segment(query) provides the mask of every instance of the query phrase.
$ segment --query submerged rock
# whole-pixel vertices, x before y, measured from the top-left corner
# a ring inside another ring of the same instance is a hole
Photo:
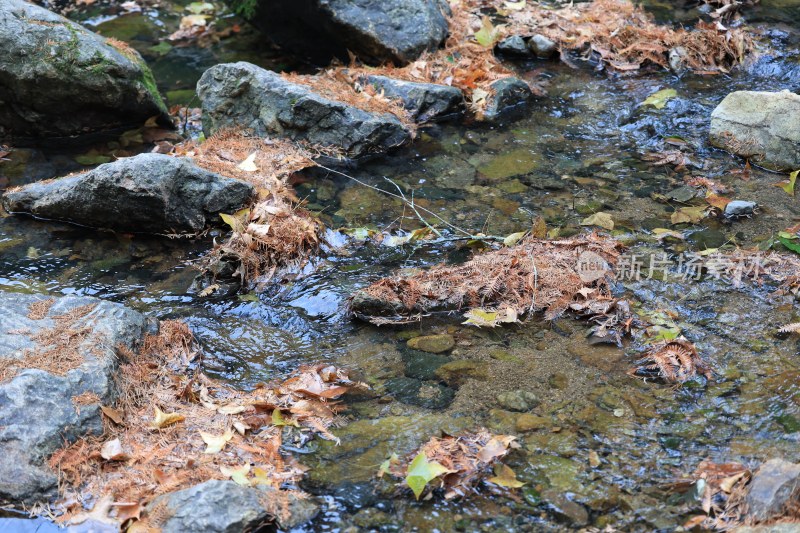
[[[182,533],[190,531],[209,533],[237,533],[256,530],[261,526],[277,521],[282,530],[289,530],[310,520],[319,512],[319,506],[313,499],[304,498],[269,487],[254,488],[241,486],[233,481],[211,480],[190,488],[162,495],[154,499],[146,508],[144,519],[151,515],[162,533]]]
[[[484,120],[492,122],[508,117],[512,117],[525,109],[533,95],[529,85],[519,78],[511,77],[507,77],[494,82],[490,85],[495,94],[489,96],[483,116]]]
[[[399,99],[415,121],[420,123],[443,119],[454,116],[460,113],[463,101],[463,93],[457,88],[445,85],[413,82],[395,79],[383,76],[371,75],[363,78],[362,83],[370,84],[379,92],[383,92],[385,97]]]
[[[159,115],[164,123],[169,123],[167,110],[159,94],[150,71],[138,53],[122,43],[108,40],[63,17],[23,0],[3,0],[0,4],[0,122],[0,138],[9,137],[17,144],[32,140],[66,137],[123,128],[138,127],[151,117]]]
[[[711,114],[710,140],[713,145],[751,160],[769,169],[784,171],[793,171],[800,167],[800,96],[786,90],[779,92],[738,91],[728,94]]]
[[[328,63],[333,56],[348,61],[348,50],[368,63],[378,64],[388,62],[403,65],[414,60],[424,52],[438,48],[448,35],[448,22],[449,6],[445,0],[275,0],[267,3],[254,0],[227,0],[231,5],[271,39],[293,53],[306,55],[317,61]]]
[[[121,305],[92,298],[69,296],[51,300],[40,295],[28,295],[0,292],[0,311],[3,317],[0,327],[0,409],[0,449],[4,450],[0,464],[0,498],[17,503],[30,503],[46,500],[55,495],[58,477],[46,464],[47,458],[62,446],[88,434],[101,434],[103,430],[99,409],[101,404],[110,404],[116,393],[113,379],[118,366],[116,346],[133,349],[145,333],[145,317]],[[8,360],[21,360],[10,368]],[[72,335],[64,335],[67,328]]]
[[[245,62],[216,65],[204,73],[197,85],[198,95],[202,103],[204,132],[208,137],[224,127],[251,129],[257,135],[275,135],[343,149],[349,157],[357,157],[377,152],[383,152],[410,141],[410,134],[395,116],[388,114],[377,115],[343,103],[327,99],[313,92],[309,87],[289,82],[277,74]]]
[[[69,222],[85,226],[131,232],[168,233],[195,233],[201,231],[221,213],[231,213],[245,205],[254,194],[251,184],[212,173],[195,166],[190,160],[159,154],[142,154],[103,165],[85,173],[31,184],[7,191],[2,198],[3,207],[10,213],[25,213],[44,218]]]
[[[452,335],[444,334],[420,336],[408,340],[407,344],[409,348],[425,352],[437,354],[451,350],[455,345],[455,340]]]
[[[788,509],[796,509],[800,502],[800,464],[791,463],[782,459],[771,459],[760,466],[753,476],[746,499],[747,505],[747,518],[755,522],[761,522],[780,517]]]

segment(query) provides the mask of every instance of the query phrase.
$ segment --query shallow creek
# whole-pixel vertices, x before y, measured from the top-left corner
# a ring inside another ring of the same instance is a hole
[[[117,301],[161,319],[180,317],[188,322],[204,346],[207,372],[243,387],[283,376],[303,363],[325,360],[354,369],[375,393],[350,397],[343,426],[334,431],[342,445],[316,440],[298,457],[310,468],[303,489],[325,497],[327,508],[308,531],[378,530],[385,531],[536,531],[607,525],[626,531],[674,530],[692,514],[685,497],[664,490],[670,480],[691,472],[702,459],[756,463],[775,456],[800,460],[800,343],[797,336],[779,340],[774,333],[780,325],[800,320],[795,302],[769,298],[770,287],[735,289],[717,280],[646,279],[621,283],[618,291],[649,312],[669,311],[715,371],[717,379],[707,384],[691,383],[679,389],[635,379],[625,374],[636,358],[637,346],[592,345],[587,341],[588,324],[566,317],[549,324],[534,316],[518,326],[481,330],[461,325],[456,318],[431,319],[407,328],[378,328],[352,321],[345,312],[348,294],[393,270],[463,260],[468,253],[453,245],[391,247],[350,242],[345,253],[327,253],[299,275],[257,292],[200,298],[191,263],[208,250],[219,231],[197,241],[99,233],[28,218],[0,218],[0,290],[61,294],[80,293]],[[346,172],[389,191],[389,178],[443,218],[467,230],[502,236],[527,229],[538,215],[564,236],[581,230],[580,221],[596,211],[608,212],[616,223],[613,232],[641,256],[714,248],[729,242],[752,248],[800,220],[796,199],[773,185],[783,177],[754,168],[749,182],[732,173],[744,163],[707,145],[709,112],[730,90],[800,90],[800,38],[784,23],[798,21],[798,9],[763,3],[756,15],[765,42],[779,52],[764,55],[750,70],[724,77],[660,74],[621,78],[546,62],[515,65],[522,76],[542,84],[548,92],[523,119],[500,127],[440,125],[422,130],[414,145]],[[521,446],[507,461],[526,485],[514,498],[485,492],[456,503],[434,503],[387,497],[386,483],[374,480],[378,467],[391,453],[406,454],[435,434],[479,427],[518,435]],[[128,41],[145,54],[170,103],[190,103],[192,86],[204,69],[218,62],[246,59],[275,69],[297,68],[272,49],[253,47],[257,37],[246,29],[210,47],[154,48],[159,38],[177,29],[181,3],[163,2],[161,9],[120,15],[98,3],[75,17],[101,33]],[[681,187],[684,173],[643,161],[641,154],[669,149],[662,139],[678,135],[687,141],[692,173],[717,180],[735,190],[730,196],[759,203],[757,216],[730,223],[712,219],[683,228],[687,241],[662,245],[649,230],[670,227],[671,206],[652,199]],[[320,170],[295,187],[331,228],[415,229],[419,224],[392,198]],[[80,169],[72,154],[17,150],[0,167],[0,188]],[[503,409],[497,395],[505,391],[530,392],[538,398],[525,432],[517,431],[519,414]],[[455,336],[456,348],[444,356],[410,350],[404,342],[413,335],[444,332]],[[668,87],[678,91],[662,110],[639,105],[652,93]],[[455,378],[443,382],[434,375],[439,366],[459,360]],[[652,2],[659,18],[671,18],[663,4]]]

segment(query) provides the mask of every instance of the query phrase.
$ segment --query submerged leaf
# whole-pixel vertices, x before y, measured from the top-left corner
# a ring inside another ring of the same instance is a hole
[[[488,478],[488,481],[497,485],[508,488],[519,488],[525,485],[525,483],[517,480],[515,472],[508,466],[499,463],[494,466],[494,477]]]
[[[610,214],[603,212],[597,212],[581,221],[580,225],[585,226],[598,226],[606,229],[610,231],[614,229],[614,222]]]
[[[420,452],[409,465],[407,470],[406,481],[407,484],[415,494],[416,499],[418,499],[429,482],[443,474],[451,472],[436,461],[430,462],[424,453]]]

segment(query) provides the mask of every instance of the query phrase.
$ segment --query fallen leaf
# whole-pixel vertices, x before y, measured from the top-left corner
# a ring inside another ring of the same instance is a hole
[[[123,425],[124,416],[122,412],[114,408],[106,406],[100,406],[101,412],[116,424],[119,425]]]
[[[486,48],[492,48],[500,36],[500,27],[495,27],[487,16],[483,16],[482,19],[481,29],[475,32],[474,36],[480,45]]]
[[[705,198],[706,202],[713,207],[720,209],[722,211],[724,211],[727,204],[731,202],[731,199],[720,196],[714,193],[708,193]]]
[[[644,106],[646,105],[650,105],[658,109],[664,108],[668,100],[677,96],[677,91],[674,89],[663,89],[648,96],[640,105]]]
[[[495,458],[500,457],[506,454],[510,445],[517,437],[503,435],[499,435],[491,438],[482,449],[478,452],[477,457],[480,461],[487,463],[492,462]]]
[[[221,414],[230,415],[239,414],[248,410],[248,406],[230,404],[220,407],[216,410]]]
[[[707,206],[697,206],[695,207],[681,207],[671,214],[671,223],[675,225],[683,223],[699,223],[706,215]]]
[[[129,520],[139,520],[143,509],[142,508],[141,502],[132,503],[130,502],[120,502],[112,504],[117,510],[117,519],[121,524]]]
[[[236,167],[242,171],[249,172],[255,172],[259,170],[255,163],[255,158],[258,152],[253,152],[244,160]]]
[[[238,468],[230,468],[223,465],[220,466],[220,470],[223,475],[230,478],[239,485],[246,486],[250,486],[251,484],[247,476],[251,468],[249,464],[246,464]]]
[[[797,178],[800,173],[800,169],[795,171],[789,174],[789,179],[780,182],[775,185],[783,189],[788,195],[794,196],[795,192],[795,186]]]
[[[233,437],[233,431],[227,430],[224,434],[217,436],[199,430],[202,440],[208,445],[204,453],[208,454],[212,454],[220,452],[224,448],[226,443]]]
[[[115,439],[105,442],[101,448],[100,454],[102,458],[108,461],[126,461],[131,457],[123,451],[120,439],[115,437]]]
[[[525,485],[525,483],[517,480],[515,472],[509,466],[497,463],[494,468],[494,477],[488,478],[488,481],[502,487],[511,488],[519,488]]]
[[[429,462],[424,453],[420,452],[408,466],[405,482],[412,489],[417,501],[429,482],[443,474],[452,472],[437,462]]]
[[[518,242],[525,236],[527,232],[517,232],[509,235],[503,240],[503,244],[510,247],[514,245]]]
[[[276,426],[292,426],[299,427],[299,423],[295,420],[291,418],[287,419],[284,418],[280,410],[280,409],[275,408],[272,413],[272,424]]]
[[[164,413],[158,406],[154,406],[154,419],[151,426],[157,429],[160,429],[185,420],[185,416],[178,413]]]
[[[597,212],[581,221],[580,225],[585,226],[597,226],[602,227],[610,231],[614,229],[614,223],[612,218],[610,214],[603,212]]]
[[[524,9],[526,5],[526,0],[520,0],[518,1],[508,1],[504,2],[504,7],[509,10],[518,11]]]

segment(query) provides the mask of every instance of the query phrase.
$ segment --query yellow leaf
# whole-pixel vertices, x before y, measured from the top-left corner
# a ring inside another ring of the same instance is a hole
[[[503,240],[503,244],[508,247],[512,246],[518,242],[524,237],[527,232],[517,232],[509,235]]]
[[[154,406],[154,419],[151,424],[153,428],[160,429],[185,420],[184,416],[178,413],[164,413],[158,406]]]
[[[255,163],[255,158],[258,152],[253,152],[244,160],[236,167],[242,171],[249,172],[255,172],[259,170]]]
[[[509,10],[518,11],[524,9],[526,5],[526,0],[520,0],[515,2],[511,1],[507,1],[504,3],[504,7]]]
[[[250,486],[250,480],[248,480],[247,475],[250,471],[250,464],[246,464],[238,468],[229,468],[223,465],[220,466],[220,470],[223,475],[230,478],[239,485],[246,486]]]
[[[547,237],[547,228],[545,220],[541,217],[537,217],[533,224],[531,231],[531,235],[536,238],[543,238]]]
[[[502,464],[496,464],[494,470],[495,477],[488,478],[488,481],[500,486],[510,488],[519,488],[525,485],[525,483],[517,480],[515,472],[507,466]]]
[[[218,408],[218,412],[221,414],[230,415],[239,414],[247,410],[248,408],[247,406],[239,405],[229,404]]]
[[[684,235],[680,232],[664,228],[654,228],[652,231],[655,236],[660,240],[668,238],[672,238],[680,240],[685,240]]]
[[[671,220],[672,224],[691,223],[699,223],[706,215],[707,206],[698,206],[696,207],[683,207],[676,210],[671,216]]]
[[[299,427],[297,420],[291,418],[287,419],[284,418],[280,410],[280,409],[275,408],[272,413],[272,421],[273,425],[278,426],[292,426]]]
[[[610,214],[603,212],[597,212],[581,221],[580,225],[585,226],[598,226],[606,229],[610,231],[614,229],[614,223],[612,218]]]
[[[668,100],[677,96],[677,91],[674,89],[664,89],[653,93],[649,96],[642,102],[641,106],[647,105],[651,105],[657,109],[661,109],[665,107],[666,103]]]
[[[415,494],[416,499],[419,499],[427,483],[443,474],[452,472],[436,461],[429,461],[424,453],[420,452],[408,466],[407,473],[405,481]]]
[[[202,439],[208,445],[204,453],[208,454],[212,454],[220,452],[228,441],[233,437],[233,431],[227,430],[223,435],[217,436],[201,431],[199,431]]]

